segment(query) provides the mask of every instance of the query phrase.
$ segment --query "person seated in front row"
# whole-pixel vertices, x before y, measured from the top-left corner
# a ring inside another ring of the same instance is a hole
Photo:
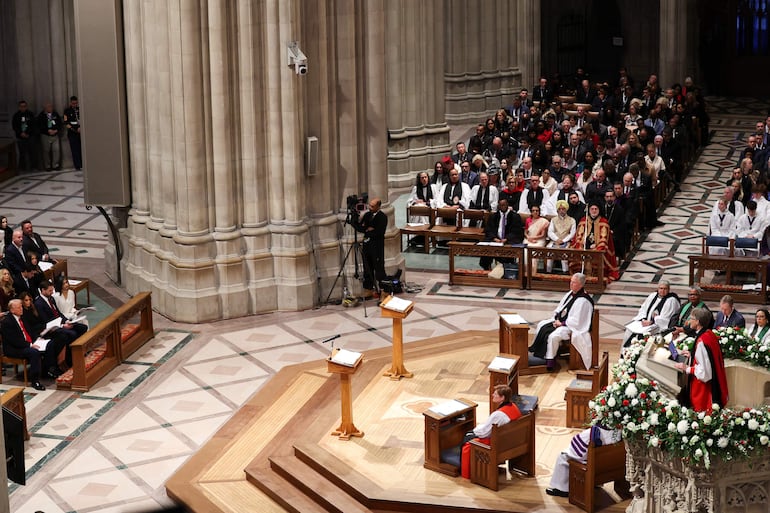
[[[673,327],[677,320],[677,315],[680,311],[680,301],[677,295],[670,291],[670,283],[666,280],[662,280],[658,283],[657,291],[650,294],[641,305],[637,314],[631,321],[640,321],[643,327],[650,327],[650,333],[668,330]],[[626,328],[624,338],[624,347],[627,347],[637,335],[636,335]]]
[[[694,330],[689,326],[689,318],[692,311],[696,308],[703,308],[710,311],[706,304],[702,300],[702,289],[697,286],[693,286],[688,291],[688,300],[682,307],[679,313],[678,318],[674,332],[677,335],[684,333],[688,336],[694,337],[696,334]],[[710,329],[713,325],[713,322],[709,327]]]
[[[80,323],[71,323],[59,310],[53,297],[54,291],[54,286],[50,281],[44,280],[40,285],[40,296],[34,302],[43,322],[47,323],[56,318],[61,318],[62,322],[59,328],[54,331],[56,337],[61,339],[67,346],[67,364],[71,366],[71,357],[69,348],[70,344],[87,331],[89,327]]]
[[[14,288],[17,296],[23,292],[28,292],[35,299],[39,294],[39,290],[38,288],[40,281],[36,280],[35,277],[37,273],[37,267],[31,263],[26,263],[20,274],[13,275]]]
[[[576,221],[571,217],[567,215],[568,207],[568,202],[565,200],[558,200],[556,204],[557,215],[551,219],[548,230],[549,247],[563,249],[569,246],[576,233]],[[551,273],[553,269],[553,260],[548,260],[546,266],[546,272]],[[562,260],[561,264],[563,273],[568,272],[568,261]]]
[[[420,206],[435,207],[440,186],[431,182],[427,172],[422,172],[418,173],[415,184],[412,188],[409,198],[407,201],[407,207],[416,206]],[[408,220],[409,223],[422,224],[427,224],[431,221],[429,216],[411,216]],[[410,246],[425,245],[425,238],[422,234],[412,238],[409,242]]]
[[[720,299],[719,312],[717,312],[714,324],[715,329],[722,327],[745,328],[746,323],[743,315],[734,308],[734,299],[729,295],[725,295]]]
[[[755,323],[751,329],[747,330],[750,336],[756,339],[761,344],[766,344],[770,343],[770,311],[766,308],[761,308],[756,311],[755,318]]]
[[[753,200],[749,200],[746,205],[746,213],[737,218],[736,223],[736,238],[752,239],[757,242],[757,248],[736,248],[735,253],[739,256],[758,256],[759,248],[759,241],[762,237],[767,223],[767,220],[757,215],[757,203]]]
[[[709,226],[709,232],[712,237],[721,237],[734,238],[735,234],[735,216],[727,210],[727,203],[724,198],[720,198],[717,203],[717,211],[711,215]],[[708,248],[709,255],[725,255],[729,252],[727,247],[716,247],[712,246]]]
[[[485,229],[485,241],[506,244],[521,244],[524,237],[524,228],[520,215],[510,208],[507,199],[500,199],[498,205],[498,210],[490,216]],[[482,256],[479,263],[483,270],[491,270],[492,256]]]
[[[46,365],[50,365],[50,361],[55,361],[55,355],[59,353],[53,353],[53,347],[48,351],[40,351],[40,347],[36,342],[40,332],[34,332],[27,328],[22,318],[23,313],[22,302],[18,299],[14,299],[9,302],[9,314],[3,317],[0,323],[0,333],[2,340],[4,355],[13,358],[25,358],[29,363],[29,377],[33,388],[41,391],[46,389],[40,382],[41,372],[44,356]]]
[[[608,429],[595,425],[576,434],[572,439],[568,448],[559,454],[553,469],[552,477],[546,492],[550,496],[569,497],[569,460],[574,460],[585,464],[587,460],[588,446],[592,440],[595,446],[609,445],[622,441],[622,431],[615,429]]]
[[[570,291],[566,293],[554,311],[553,317],[539,322],[533,343],[529,348],[529,352],[539,359],[545,358],[548,371],[555,371],[555,359],[560,343],[566,340],[571,340],[571,344],[581,356],[586,369],[590,368],[592,351],[592,342],[590,334],[594,305],[593,300],[586,292],[584,288],[586,277],[583,273],[576,273],[571,277],[569,285]]]

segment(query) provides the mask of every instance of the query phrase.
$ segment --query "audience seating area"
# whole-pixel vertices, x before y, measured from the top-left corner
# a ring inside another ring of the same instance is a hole
[[[86,392],[108,373],[119,365],[141,346],[153,337],[151,294],[143,291],[135,296],[71,344],[73,367],[56,379],[57,389],[69,389]]]

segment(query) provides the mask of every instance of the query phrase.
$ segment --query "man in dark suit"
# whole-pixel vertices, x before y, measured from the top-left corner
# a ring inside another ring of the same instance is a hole
[[[553,99],[553,94],[550,87],[548,85],[548,81],[545,77],[541,77],[539,81],[539,85],[533,89],[533,100],[541,102],[551,102]]]
[[[49,256],[49,251],[47,246],[40,235],[33,231],[32,221],[28,220],[24,220],[21,224],[23,235],[23,248],[26,253],[34,253],[38,256],[38,261],[53,262],[56,261]]]
[[[17,297],[23,292],[27,292],[32,296],[33,300],[39,296],[39,285],[43,278],[42,275],[37,273],[37,267],[30,263],[28,263],[20,274],[13,274],[13,287]]]
[[[601,205],[600,211],[602,216],[606,218],[611,228],[616,255],[620,259],[624,259],[628,245],[627,239],[629,234],[627,223],[627,216],[625,211],[615,196],[614,190],[607,190],[604,194],[604,200]]]
[[[39,345],[34,344],[40,333],[31,332],[33,327],[29,325],[29,331],[22,320],[23,309],[21,300],[14,299],[9,302],[9,312],[0,322],[0,333],[2,337],[3,351],[6,356],[26,359],[30,365],[30,379],[33,387],[37,390],[45,390],[44,386],[40,383],[41,367],[44,353],[39,350]]]
[[[492,214],[487,222],[485,229],[485,240],[489,242],[499,242],[504,244],[518,244],[522,243],[524,236],[524,228],[523,223],[519,214],[509,207],[507,198],[499,199],[498,206],[498,211]],[[487,270],[491,269],[492,257],[485,257],[480,258],[480,266]]]
[[[12,238],[12,243],[7,246],[4,251],[4,259],[8,268],[13,276],[20,275],[26,268],[28,262],[25,250],[23,248],[23,235],[21,230],[18,229],[13,231]]]
[[[70,344],[87,331],[88,327],[80,323],[71,323],[58,309],[53,298],[54,288],[53,284],[49,280],[45,280],[40,283],[40,296],[33,302],[43,322],[47,323],[57,318],[61,319],[61,325],[51,333],[52,340],[56,341],[60,348],[66,347],[67,349],[65,358],[67,365],[71,365],[71,359]],[[56,369],[52,372],[56,373]]]

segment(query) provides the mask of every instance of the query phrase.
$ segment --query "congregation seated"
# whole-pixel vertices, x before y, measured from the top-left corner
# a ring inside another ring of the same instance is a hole
[[[28,330],[22,318],[23,313],[22,300],[14,299],[9,302],[9,314],[5,315],[0,322],[0,334],[2,338],[3,352],[5,356],[24,359],[30,364],[29,376],[33,387],[37,390],[45,390],[44,386],[40,383],[42,366],[52,367],[58,354],[53,344],[49,343],[45,351],[40,350],[41,345],[36,342],[39,336],[39,331],[33,331],[31,325]]]
[[[83,324],[75,322],[70,322],[69,319],[60,312],[53,297],[54,291],[54,286],[50,281],[44,280],[40,285],[40,296],[34,302],[35,307],[40,315],[42,322],[46,324],[55,319],[61,319],[61,325],[53,331],[53,336],[63,344],[67,349],[66,365],[71,365],[71,356],[69,347],[74,341],[88,330],[87,326]]]
[[[603,252],[603,256],[604,276],[607,280],[612,281],[619,279],[619,271],[617,263],[610,225],[605,218],[601,217],[600,212],[600,206],[596,203],[592,203],[588,209],[588,215],[583,217],[577,225],[576,234],[572,242],[572,248],[586,250],[598,250]]]
[[[532,206],[537,206],[541,207],[541,214],[547,217],[556,213],[550,210],[550,196],[547,190],[540,187],[540,177],[534,173],[530,179],[530,188],[522,192],[518,207],[518,213],[529,214]]]
[[[453,167],[449,172],[449,181],[441,186],[437,200],[437,208],[465,209],[469,208],[470,202],[470,187],[465,183],[460,181],[458,170]],[[455,223],[454,219],[443,218],[443,223],[451,225]],[[451,163],[451,158],[448,157]]]
[[[535,337],[529,351],[534,357],[546,360],[546,366],[549,371],[555,370],[555,359],[561,342],[568,340],[581,356],[586,369],[590,367],[592,356],[592,344],[599,341],[592,341],[590,334],[594,306],[593,299],[586,293],[584,288],[586,280],[585,274],[576,273],[571,277],[569,286],[570,290],[564,295],[554,311],[552,317],[541,321],[537,325]]]
[[[28,262],[26,252],[23,248],[23,234],[21,229],[15,229],[12,234],[12,240],[11,244],[7,245],[4,252],[4,258],[6,265],[11,272],[12,275],[20,275],[25,269]]]
[[[479,183],[473,186],[470,192],[470,208],[489,212],[493,212],[497,210],[499,198],[499,193],[498,189],[490,184],[488,173],[482,171],[479,175]]]
[[[735,234],[735,216],[727,210],[727,202],[725,198],[720,198],[716,205],[717,211],[711,215],[709,223],[709,233],[711,237],[722,237],[727,239],[734,238]],[[717,247],[711,246],[709,249],[709,254],[714,255],[727,255],[729,250],[725,247]]]
[[[14,288],[18,297],[23,292],[27,292],[35,298],[39,295],[40,276],[37,274],[38,268],[31,263],[26,263],[20,274],[13,276]]]
[[[510,208],[506,199],[501,199],[498,204],[498,210],[491,215],[485,227],[485,241],[490,242],[496,242],[504,244],[522,244],[524,237],[524,226],[520,216]],[[486,270],[491,269],[492,257],[480,257],[479,265]]]
[[[557,215],[552,218],[549,224],[548,231],[548,247],[559,248],[561,249],[569,247],[576,233],[576,223],[574,219],[567,215],[568,205],[567,201],[563,200],[559,200],[556,204]],[[553,269],[553,263],[550,259],[546,265],[546,269],[547,273],[551,273]],[[568,273],[568,263],[562,260],[562,272]]]
[[[14,288],[14,283],[9,270],[5,268],[0,268],[0,312],[4,312],[8,310],[8,302],[16,297],[16,292]]]
[[[761,239],[767,224],[767,219],[757,215],[757,203],[753,200],[749,200],[746,204],[746,213],[737,218],[735,233],[736,238],[747,240],[754,240],[758,244],[753,248],[736,248],[736,255],[741,256],[758,256],[759,252],[759,240]]]
[[[691,312],[696,308],[702,308],[710,311],[707,305],[702,300],[702,290],[697,286],[691,286],[688,290],[687,302],[682,306],[677,317],[674,333],[677,335],[684,333],[688,336],[694,337],[695,333],[689,326],[688,322]]]

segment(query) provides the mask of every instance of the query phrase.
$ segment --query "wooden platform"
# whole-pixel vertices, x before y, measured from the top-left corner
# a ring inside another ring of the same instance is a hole
[[[564,427],[564,389],[574,375],[564,368],[559,373],[525,376],[520,378],[520,393],[535,394],[540,398],[537,426],[537,478],[501,473],[497,492],[423,468],[423,410],[449,398],[464,397],[479,403],[478,418],[484,420],[488,414],[488,373],[485,367],[498,350],[498,331],[471,331],[408,344],[405,349],[405,362],[415,377],[394,382],[381,376],[390,365],[391,348],[366,352],[361,368],[353,377],[353,415],[356,426],[365,432],[365,437],[342,441],[329,435],[340,420],[339,377],[327,374],[325,360],[286,367],[247,402],[229,422],[165,484],[168,495],[197,513],[258,511],[333,512],[401,511],[424,512],[474,511],[525,512],[535,511],[580,512],[565,499],[545,495],[556,455],[566,447],[575,431]],[[628,502],[617,503],[608,486],[607,493],[598,493],[599,504],[608,512],[623,512]]]

